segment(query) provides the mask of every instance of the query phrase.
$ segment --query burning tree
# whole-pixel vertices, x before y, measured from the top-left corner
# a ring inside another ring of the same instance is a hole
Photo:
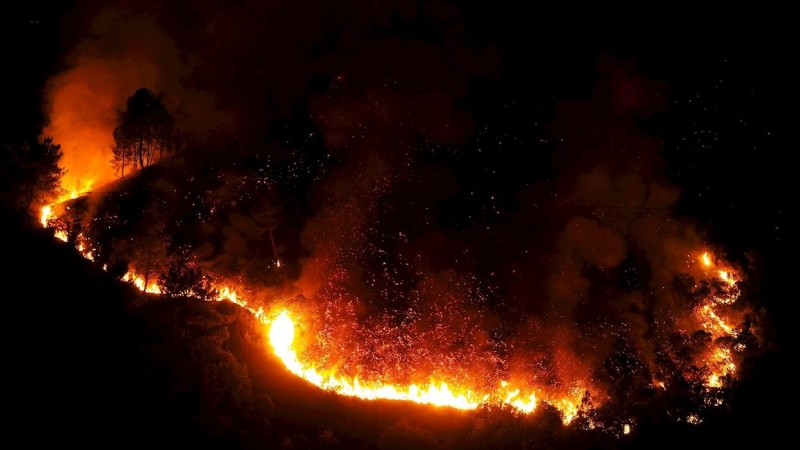
[[[142,279],[144,286],[149,287],[156,284],[159,274],[167,271],[168,261],[167,255],[168,239],[164,232],[166,218],[163,213],[163,206],[157,203],[150,203],[142,212],[142,216],[134,223],[127,233],[122,235],[113,242],[114,252],[113,263],[124,262]]]
[[[114,156],[111,161],[120,177],[124,177],[126,167],[133,171],[146,167],[156,162],[174,152],[176,147],[172,116],[163,104],[160,98],[147,88],[139,88],[127,101],[126,110],[119,115],[118,124],[113,133],[114,140],[113,151]]]
[[[62,156],[60,146],[53,143],[52,138],[48,137],[41,142],[27,143],[16,145],[5,144],[0,159],[0,181],[2,188],[2,204],[19,212],[37,214],[41,208],[61,194],[60,180],[65,172],[58,164]]]

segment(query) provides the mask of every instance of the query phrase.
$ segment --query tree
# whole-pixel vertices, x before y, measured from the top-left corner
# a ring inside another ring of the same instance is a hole
[[[60,145],[54,144],[51,137],[47,137],[42,142],[26,143],[15,145],[4,144],[2,154],[0,158],[0,181],[2,189],[2,204],[19,212],[27,213],[30,218],[34,217],[42,207],[55,200],[63,191],[60,186],[60,180],[66,171],[57,165],[62,157]]]
[[[183,259],[170,261],[167,271],[160,274],[158,282],[161,293],[169,297],[190,296],[206,300],[212,300],[217,298],[217,291],[212,287],[210,277],[204,274],[201,268]]]
[[[166,219],[167,221],[169,216],[165,213],[163,202],[153,201],[145,206],[140,216],[131,219],[133,224],[113,241],[113,253],[112,264],[124,262],[142,278],[145,286],[149,287],[156,279],[159,274],[167,270],[167,258],[168,238],[164,232]]]
[[[254,221],[263,229],[267,232],[269,239],[270,247],[273,258],[273,262],[277,267],[281,267],[281,262],[277,245],[274,238],[275,230],[280,226],[280,216],[282,212],[282,208],[277,201],[275,193],[272,189],[257,186],[249,192],[253,199],[253,205],[252,216]]]
[[[127,101],[126,110],[120,113],[118,119],[118,124],[113,133],[114,143],[112,148],[114,156],[111,161],[120,176],[124,178],[126,167],[134,171],[148,166],[173,153],[177,149],[172,116],[163,104],[160,98],[147,88],[139,88]]]

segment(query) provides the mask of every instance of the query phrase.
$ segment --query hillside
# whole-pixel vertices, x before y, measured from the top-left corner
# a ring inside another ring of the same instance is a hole
[[[9,232],[13,242],[3,283],[8,287],[6,316],[16,323],[4,328],[7,351],[11,354],[11,375],[7,380],[9,409],[15,411],[13,429],[24,434],[31,445],[78,443],[87,447],[189,446],[195,448],[419,448],[431,446],[449,448],[524,447],[533,441],[548,448],[650,448],[687,442],[731,445],[754,431],[777,438],[781,435],[780,419],[768,410],[779,387],[768,385],[780,367],[777,358],[763,360],[758,376],[745,381],[744,389],[732,400],[732,412],[718,414],[700,427],[663,423],[643,424],[636,435],[618,441],[605,434],[562,428],[557,414],[544,409],[529,418],[494,409],[465,413],[446,408],[433,408],[400,402],[370,402],[326,393],[289,374],[268,351],[263,326],[237,306],[224,302],[204,302],[192,299],[167,299],[141,293],[119,282],[44,231],[15,226]]]

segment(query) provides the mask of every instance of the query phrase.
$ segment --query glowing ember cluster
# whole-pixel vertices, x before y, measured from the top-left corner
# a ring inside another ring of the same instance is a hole
[[[738,300],[740,292],[737,286],[737,277],[733,269],[725,267],[718,267],[713,261],[708,252],[704,252],[701,256],[701,262],[705,269],[709,271],[716,282],[716,288],[713,294],[696,308],[696,314],[704,330],[712,335],[716,343],[725,337],[737,338],[739,332],[734,324],[730,324],[725,312],[731,313],[729,306],[733,305]],[[723,377],[734,375],[737,368],[732,356],[731,349],[723,346],[715,346],[707,359],[710,372],[705,385],[712,388],[721,388]],[[744,350],[742,343],[735,349],[739,351]]]

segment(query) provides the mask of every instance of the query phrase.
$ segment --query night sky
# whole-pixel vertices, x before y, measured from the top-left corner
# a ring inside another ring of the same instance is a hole
[[[533,315],[555,323],[571,317],[585,330],[615,325],[623,313],[585,300],[647,290],[643,285],[660,275],[639,264],[659,233],[672,233],[677,224],[691,228],[687,241],[698,236],[719,255],[756,275],[748,280],[770,325],[765,333],[773,349],[748,387],[753,409],[771,408],[787,374],[784,370],[794,279],[797,223],[792,182],[798,175],[797,158],[788,134],[794,82],[786,12],[742,14],[739,21],[697,16],[687,9],[637,15],[629,11],[582,19],[542,9],[523,10],[516,2],[346,2],[347,6],[274,2],[177,2],[159,6],[144,2],[31,2],[1,18],[5,90],[0,135],[5,143],[37,138],[43,130],[71,136],[57,121],[59,94],[92,74],[98,79],[87,83],[109,106],[96,116],[112,112],[137,88],[145,85],[160,93],[190,145],[216,163],[242,155],[263,165],[284,164],[277,172],[288,220],[302,231],[283,237],[300,262],[288,269],[300,280],[330,273],[360,274],[339,279],[339,289],[360,298],[361,318],[431,303],[413,298],[414,287],[423,284],[439,296],[461,293],[452,280],[468,280],[463,289],[513,329]],[[577,279],[613,280],[606,289],[581,291]],[[627,230],[623,244],[609,229]],[[528,282],[544,272],[550,281]],[[262,148],[278,149],[263,160]],[[530,304],[527,295],[549,300]],[[763,428],[772,415],[753,426]]]

